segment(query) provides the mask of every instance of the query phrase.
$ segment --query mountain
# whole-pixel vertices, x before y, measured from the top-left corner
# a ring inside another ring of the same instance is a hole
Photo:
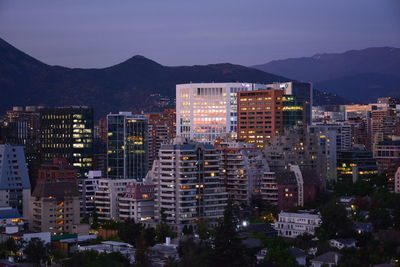
[[[316,89],[324,90],[333,93],[338,94],[347,99],[358,102],[368,102],[375,101],[377,97],[391,96],[400,97],[400,87],[398,82],[400,78],[400,48],[386,47],[379,47],[359,50],[353,50],[342,53],[328,54],[317,54],[311,57],[292,58],[283,60],[277,60],[261,65],[252,66],[260,70],[288,77],[299,80],[312,81]]]
[[[142,56],[135,56],[119,64],[106,68],[94,69],[69,68],[58,66],[50,66],[20,51],[0,38],[0,85],[2,97],[0,97],[0,112],[13,106],[38,105],[56,106],[73,105],[87,105],[95,108],[96,117],[102,116],[110,112],[116,112],[122,110],[131,110],[137,112],[144,110],[153,110],[158,107],[151,95],[158,94],[171,98],[175,98],[175,85],[180,83],[197,82],[233,82],[240,81],[264,83],[269,83],[277,81],[288,81],[289,79],[251,68],[227,63],[221,64],[169,67],[160,64]],[[346,100],[329,94],[317,93],[323,95],[320,101],[337,102],[345,102]]]

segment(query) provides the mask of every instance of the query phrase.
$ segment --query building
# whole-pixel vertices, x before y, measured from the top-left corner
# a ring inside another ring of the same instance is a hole
[[[397,169],[396,166],[396,162],[400,160],[400,138],[397,139],[382,141],[374,145],[373,152],[373,156],[376,160],[380,173],[386,172],[389,176],[389,177],[393,178],[395,173]]]
[[[267,89],[275,89],[275,90],[279,89],[283,90],[284,96],[294,96],[295,100],[301,103],[303,107],[304,113],[304,120],[306,124],[312,124],[312,117],[313,95],[313,87],[311,83],[307,83],[294,81],[294,82],[275,83],[267,85]]]
[[[166,222],[175,230],[180,232],[185,225],[191,225],[195,227],[198,220],[207,220],[211,225],[215,225],[218,219],[223,217],[224,209],[228,200],[225,188],[221,186],[219,174],[219,154],[212,145],[188,141],[186,139],[177,137],[173,144],[165,144],[161,147],[158,158],[155,162],[152,169],[149,173],[148,178],[152,180],[155,185],[155,222],[161,221],[161,216],[163,212],[166,216]]]
[[[74,225],[80,224],[80,195],[77,188],[76,180],[63,180],[59,181],[48,181],[38,182],[32,194],[29,205],[29,226],[31,231],[38,232],[51,232],[53,236],[66,233],[71,233]]]
[[[176,114],[174,109],[167,109],[161,113],[157,113],[145,114],[148,120],[148,133],[149,131],[148,140],[148,153],[149,161],[148,169],[151,169],[154,161],[158,157],[158,152],[162,144],[171,142],[175,138],[176,124]]]
[[[55,158],[63,158],[67,159],[68,163],[77,168],[79,177],[87,177],[88,171],[92,169],[93,146],[93,109],[83,106],[73,106],[69,107],[45,108],[40,110],[40,141],[41,145],[40,150],[42,162],[48,162]]]
[[[22,146],[17,146],[5,144],[0,145],[0,206],[9,206],[18,210],[18,211],[24,218],[28,218],[28,206],[31,187],[29,179],[27,166],[25,158],[24,150]]]
[[[154,193],[155,185],[151,184],[142,184],[128,185],[123,196],[119,197],[119,202],[118,206],[119,210],[119,220],[123,220],[132,219],[136,222],[142,222],[149,221],[154,219]]]
[[[285,129],[283,135],[275,137],[264,149],[265,156],[271,171],[277,173],[286,170],[289,164],[298,165],[301,171],[310,170],[319,175],[320,182],[324,187],[326,179],[326,156],[320,143],[319,135],[309,133],[305,127],[294,127]]]
[[[400,193],[400,168],[399,166],[395,174],[394,192],[396,193]]]
[[[128,186],[136,185],[136,179],[111,179],[103,178],[96,181],[97,185],[97,190],[95,191],[94,202],[98,219],[102,221],[115,220],[119,220],[119,198],[124,196]]]
[[[382,141],[390,140],[392,136],[396,134],[396,128],[400,117],[397,117],[397,110],[390,108],[382,108],[384,109],[371,110],[371,143],[376,144]]]
[[[287,170],[276,173],[266,172],[261,182],[261,195],[262,199],[270,203],[278,206],[280,210],[289,209],[295,207],[301,207],[308,203],[316,199],[317,194],[321,189],[321,185],[317,174],[311,171],[305,170],[306,171],[301,171],[298,165],[289,165]]]
[[[98,189],[98,185],[100,180],[102,177],[102,172],[100,171],[89,171],[88,176],[87,178],[81,178],[77,180],[78,184],[78,190],[81,196],[80,201],[80,205],[81,217],[92,216],[95,210],[95,193]]]
[[[342,255],[338,253],[333,251],[330,251],[318,256],[311,260],[311,266],[314,267],[321,267],[326,266],[330,267],[338,265],[339,262],[342,256]]]
[[[217,143],[216,147],[220,154],[219,169],[219,173],[222,185],[225,186],[229,199],[236,203],[241,203],[250,204],[251,197],[255,194],[260,194],[260,185],[264,172],[269,171],[268,163],[266,161],[261,150],[257,149],[254,145],[238,141],[223,141]]]
[[[283,114],[283,90],[278,90],[272,89],[269,90],[241,91],[237,92],[237,108],[238,116],[237,121],[238,125],[237,134],[238,138],[254,144],[258,147],[263,147],[272,139],[277,135],[282,134],[284,125]]]
[[[249,91],[262,89],[266,89],[266,85],[246,83],[192,83],[188,84],[180,84],[176,85],[176,135],[185,138],[196,141],[205,142],[211,142],[219,138],[223,138],[229,136],[236,137],[237,133],[237,92],[242,91]]]
[[[366,118],[370,117],[370,114],[372,110],[372,106],[370,105],[366,105],[354,104],[352,105],[345,105],[345,120],[358,119]]]
[[[354,239],[347,239],[340,238],[336,239],[331,239],[329,242],[330,246],[334,248],[336,248],[340,250],[344,248],[355,248],[356,246],[356,242],[358,242]]]
[[[278,230],[278,235],[284,237],[290,238],[294,238],[298,236],[298,235],[302,235],[306,233],[311,235],[315,235],[315,229],[321,225],[322,221],[319,214],[301,213],[290,213],[280,211],[278,220],[275,224],[275,229]]]
[[[367,180],[374,176],[378,174],[378,170],[375,159],[373,157],[372,152],[367,150],[353,149],[354,150],[340,151],[338,152],[337,161],[337,183],[354,183],[360,179],[363,180]]]
[[[340,151],[350,150],[352,148],[352,144],[351,127],[347,125],[339,124],[317,124],[308,126],[309,132],[315,134],[319,137],[321,146],[326,157],[326,169],[327,177],[328,181],[332,182],[336,182],[337,176],[336,163],[337,165],[337,152]]]
[[[135,179],[140,181],[146,176],[148,169],[148,120],[143,116],[133,116],[131,112],[120,112],[117,114],[111,114],[107,115],[108,134],[107,149],[107,177],[113,179]]]
[[[306,124],[305,113],[303,102],[299,101],[295,96],[289,95],[284,95],[282,99],[283,103],[282,113],[283,115],[283,124],[284,128],[290,128],[295,126],[304,125]]]
[[[75,168],[68,163],[67,159],[63,158],[53,158],[50,163],[45,163],[41,165],[38,171],[38,178],[37,182],[50,181],[67,180],[71,180],[75,181],[77,177],[77,172],[76,168]]]
[[[7,206],[5,207],[0,207],[0,228],[14,226],[21,227],[24,225],[24,221],[17,209]]]

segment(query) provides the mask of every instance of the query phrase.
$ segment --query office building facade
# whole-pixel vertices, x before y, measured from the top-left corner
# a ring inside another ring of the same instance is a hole
[[[107,115],[108,134],[107,145],[107,177],[113,179],[132,179],[141,180],[146,176],[148,168],[148,120],[143,116],[134,116],[129,112],[121,112],[118,114],[111,114]]]
[[[55,158],[64,158],[74,167],[78,170],[78,177],[87,177],[88,171],[92,169],[93,151],[93,109],[83,106],[72,106],[70,107],[44,108],[40,110],[40,142],[41,162],[48,162]]]

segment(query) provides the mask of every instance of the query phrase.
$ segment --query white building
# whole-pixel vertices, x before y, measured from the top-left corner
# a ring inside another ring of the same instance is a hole
[[[154,192],[155,186],[152,184],[142,184],[128,185],[123,196],[119,197],[119,202],[118,206],[119,210],[119,220],[133,219],[137,222],[142,222],[149,221],[154,219]]]
[[[99,180],[103,177],[101,171],[89,171],[88,176],[87,178],[78,179],[78,190],[81,195],[80,205],[81,207],[81,216],[83,217],[86,215],[91,215],[93,212],[95,208],[95,193],[98,189]]]
[[[264,172],[260,185],[260,192],[262,199],[274,205],[278,205],[278,183],[277,178],[275,172]]]
[[[196,141],[203,142],[211,142],[218,138],[229,136],[236,137],[237,131],[237,92],[263,89],[267,89],[266,85],[247,83],[192,83],[188,84],[182,84],[176,85],[176,135]]]
[[[104,178],[98,180],[98,187],[95,193],[95,203],[96,211],[99,220],[119,220],[119,208],[118,203],[119,197],[124,196],[127,186],[136,184],[136,179],[108,179]]]
[[[227,194],[224,187],[220,186],[219,169],[219,154],[212,145],[193,142],[177,137],[173,144],[163,144],[159,152],[159,158],[154,163],[152,171],[147,176],[156,184],[155,195],[155,221],[161,221],[161,212],[163,209],[168,224],[178,231],[185,225],[189,225],[196,226],[196,220],[207,219],[210,224],[216,224],[217,220],[223,216],[224,211],[227,201]]]
[[[219,164],[220,168],[220,176],[222,184],[226,187],[229,199],[237,203],[244,203],[249,204],[252,195],[260,193],[260,189],[261,181],[265,172],[269,171],[268,163],[264,157],[262,151],[258,149],[252,144],[248,144],[238,141],[223,141],[218,144],[217,149],[220,153],[220,160]]]
[[[312,235],[316,234],[315,233],[315,229],[320,226],[322,222],[319,214],[299,213],[280,212],[278,220],[275,224],[275,228],[278,232],[278,235],[283,237],[294,238],[305,233]]]
[[[29,211],[29,203],[31,187],[28,172],[24,151],[23,147],[6,144],[2,144],[0,147],[0,206],[9,206],[17,209],[23,218],[27,219]]]

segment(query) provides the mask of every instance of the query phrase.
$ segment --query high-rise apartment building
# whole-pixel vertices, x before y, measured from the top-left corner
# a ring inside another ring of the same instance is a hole
[[[93,109],[83,106],[72,106],[70,107],[44,108],[40,110],[40,139],[41,145],[40,149],[42,162],[48,162],[55,158],[65,158],[74,167],[78,170],[78,177],[86,177],[88,172],[92,168],[93,146]]]
[[[260,190],[260,183],[264,174],[264,172],[269,171],[268,164],[265,159],[261,150],[256,148],[254,145],[238,141],[228,141],[217,142],[216,149],[220,153],[219,170],[221,183],[226,189],[229,199],[235,203],[242,204],[240,203],[250,204],[251,197],[256,194],[259,194]]]
[[[396,134],[396,126],[400,119],[397,115],[397,110],[389,108],[388,109],[384,109],[372,110],[371,115],[371,143],[376,144],[382,141],[390,140],[392,136]]]
[[[26,219],[28,216],[28,209],[31,187],[29,179],[26,161],[23,147],[5,144],[0,146],[0,206],[9,206],[18,210],[21,215]]]
[[[273,89],[269,90],[241,91],[237,92],[237,101],[238,123],[237,135],[239,139],[243,139],[248,143],[252,143],[259,147],[263,147],[272,139],[277,135],[280,135],[283,131],[284,126],[283,113],[283,90],[278,90]]]
[[[224,187],[221,186],[219,174],[219,154],[212,145],[194,142],[178,137],[173,144],[163,144],[160,150],[159,156],[148,175],[155,185],[155,221],[161,221],[161,213],[166,214],[166,222],[174,229],[180,232],[185,225],[190,225],[195,226],[198,220],[205,220],[212,225],[216,224],[218,219],[222,218],[225,207],[227,203],[227,194]]]
[[[266,85],[246,83],[195,83],[191,84],[180,84],[176,86],[176,131],[177,135],[192,140],[203,142],[211,142],[219,138],[223,138],[229,136],[236,137],[237,133],[237,92],[242,91],[249,91],[253,90],[266,89]]]
[[[146,176],[148,168],[148,120],[143,116],[133,116],[131,112],[120,112],[117,114],[111,114],[107,115],[108,134],[107,149],[107,177],[113,179],[132,179],[141,180]]]

